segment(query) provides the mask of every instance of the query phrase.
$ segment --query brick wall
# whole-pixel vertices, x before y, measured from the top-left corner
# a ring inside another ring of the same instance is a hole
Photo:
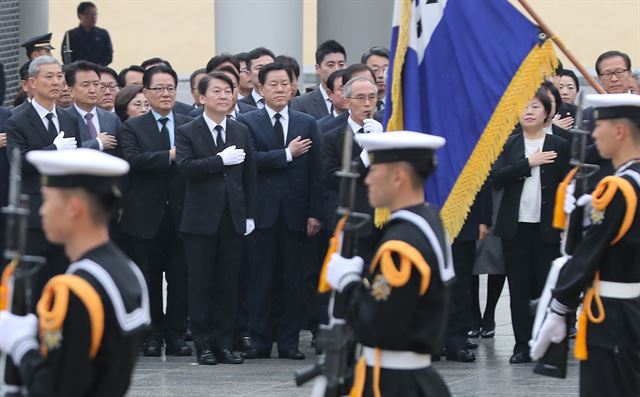
[[[20,16],[20,7],[19,0],[0,0],[0,61],[4,66],[6,89],[4,105],[9,107],[18,89],[19,81],[18,74],[19,50],[22,50],[19,46]]]

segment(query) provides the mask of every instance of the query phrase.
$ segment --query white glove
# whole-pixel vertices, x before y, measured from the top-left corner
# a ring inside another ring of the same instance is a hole
[[[36,338],[38,320],[34,314],[29,314],[25,316],[19,316],[6,311],[0,311],[0,350],[10,355],[15,365],[19,366],[24,354],[30,350],[39,348]]]
[[[564,203],[564,212],[567,214],[571,214],[575,210],[576,206],[581,207],[585,207],[585,213],[588,214],[591,212],[592,206],[591,204],[592,200],[592,196],[588,194],[584,194],[576,200],[574,195],[575,187],[573,183],[567,186]]]
[[[246,220],[246,228],[245,233],[244,235],[246,236],[252,233],[255,229],[255,224],[254,219],[250,218],[249,218],[247,219]]]
[[[362,258],[358,256],[348,259],[343,257],[335,253],[332,256],[327,269],[327,281],[336,291],[337,289],[340,293],[346,285],[353,281],[360,280],[363,268],[364,262]]]
[[[222,158],[223,163],[225,166],[241,164],[245,158],[245,153],[244,149],[236,149],[235,144],[226,148],[222,151],[216,154]]]
[[[75,138],[73,137],[69,138],[65,138],[64,135],[64,131],[61,131],[54,140],[53,143],[56,146],[57,150],[61,150],[76,149],[77,147],[77,142]]]
[[[558,314],[548,309],[547,315],[544,320],[539,333],[536,339],[530,341],[530,355],[533,360],[537,360],[544,356],[544,355],[551,343],[560,343],[566,336],[567,327],[566,324],[566,317]]]
[[[383,128],[382,124],[377,121],[373,119],[364,119],[363,124],[363,128],[365,133],[381,133],[383,132]]]

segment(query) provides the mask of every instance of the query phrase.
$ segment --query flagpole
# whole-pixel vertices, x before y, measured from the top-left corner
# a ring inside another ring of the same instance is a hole
[[[557,46],[585,78],[590,85],[600,94],[606,94],[604,90],[586,70],[573,54],[555,34],[551,31],[549,27],[540,17],[527,2],[526,0],[518,0],[518,1],[528,13],[534,21],[538,24],[541,29]]]

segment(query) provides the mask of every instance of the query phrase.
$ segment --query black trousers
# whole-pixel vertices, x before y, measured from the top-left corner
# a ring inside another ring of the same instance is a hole
[[[453,263],[456,276],[455,281],[451,289],[451,302],[447,326],[447,336],[446,343],[447,349],[464,348],[467,333],[471,327],[471,306],[472,274],[476,251],[476,240],[466,241],[455,240],[452,246]]]
[[[252,245],[248,250],[250,255],[249,288],[253,289],[248,301],[250,334],[254,348],[269,350],[274,339],[278,344],[279,352],[298,348],[299,334],[304,322],[304,278],[306,270],[303,258],[306,236],[303,232],[290,230],[287,225],[281,209],[274,224],[269,229],[256,229],[252,234]]]
[[[197,348],[209,347],[231,349],[234,329],[239,300],[239,278],[242,265],[244,236],[237,233],[234,228],[230,214],[228,209],[223,212],[220,225],[216,233],[212,235],[206,235],[184,234],[185,254],[188,266],[188,281],[189,289],[188,298],[190,324],[194,342]]]
[[[168,208],[166,208],[158,231],[152,239],[144,239],[130,236],[128,246],[130,257],[139,267],[145,276],[150,296],[150,308],[152,324],[151,333],[154,337],[176,338],[184,336],[187,324],[187,269],[184,258],[183,242],[177,231],[177,227],[172,220]],[[167,283],[167,294],[166,315],[163,310],[163,273],[164,271]]]
[[[588,345],[588,360],[580,362],[580,397],[616,396],[625,397],[635,397],[640,396],[640,349],[605,348]]]
[[[539,223],[519,223],[516,235],[513,239],[502,238],[502,244],[510,295],[510,305],[513,330],[516,343],[514,349],[514,353],[522,352],[528,354],[529,350],[528,342],[531,338],[531,333],[533,322],[533,314],[530,308],[530,301],[539,298],[545,283],[552,261],[560,255],[560,242],[552,243],[543,241]]]

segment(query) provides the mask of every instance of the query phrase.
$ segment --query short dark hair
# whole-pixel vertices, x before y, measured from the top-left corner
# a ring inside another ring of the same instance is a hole
[[[319,45],[315,53],[316,64],[320,65],[326,56],[327,55],[333,53],[340,53],[344,55],[346,62],[346,52],[343,46],[334,40],[327,40]]]
[[[542,88],[551,93],[551,94],[554,98],[555,101],[556,113],[560,113],[560,106],[562,103],[562,98],[560,93],[556,86],[551,82],[549,81],[544,81],[541,85]],[[551,115],[552,117],[556,115]]]
[[[130,66],[125,68],[120,71],[118,75],[117,81],[118,85],[122,88],[125,86],[126,82],[126,74],[131,71],[140,72],[140,73],[144,73],[145,69],[142,67],[138,65],[132,65]]]
[[[192,91],[195,88],[194,85],[195,78],[200,74],[207,74],[207,72],[205,68],[200,68],[196,70],[190,75],[190,77],[189,82],[190,80],[190,87]]]
[[[165,65],[161,64],[150,68],[146,70],[143,76],[143,87],[149,89],[152,78],[156,74],[165,73],[171,75],[174,81],[176,88],[178,84],[178,78],[176,72],[171,68]]]
[[[238,59],[233,55],[229,53],[222,53],[211,58],[208,62],[206,66],[206,74],[217,69],[224,63],[230,63],[239,71],[240,68]]]
[[[100,66],[94,63],[88,61],[80,60],[64,66],[65,72],[65,80],[68,86],[74,86],[76,81],[76,73],[80,71],[90,72],[91,71],[95,72],[99,80],[100,78],[100,72],[101,74]]]
[[[19,74],[20,80],[24,80],[24,81],[28,80],[29,74],[29,67],[32,61],[30,60],[29,60],[22,65],[19,70]]]
[[[134,99],[136,95],[142,92],[143,88],[142,86],[135,84],[122,88],[118,93],[114,101],[114,106],[115,112],[118,116],[122,122],[123,122],[129,118],[129,116],[127,113],[127,108],[130,102]]]
[[[236,80],[237,84],[238,82],[239,84],[240,76],[237,70],[234,69],[234,68],[227,65],[224,65],[215,70],[216,71],[222,72],[226,72],[233,75]]]
[[[616,50],[612,50],[602,53],[597,59],[595,65],[595,69],[598,76],[600,76],[600,63],[605,60],[615,57],[621,57],[624,61],[627,69],[631,71],[631,61],[629,56],[625,53]]]
[[[339,78],[343,79],[343,74],[344,76],[345,69],[338,69],[333,72],[330,75],[327,80],[327,88],[333,92],[334,88],[335,80]]]
[[[556,76],[560,76],[561,71],[564,69],[563,66],[563,65],[560,59],[557,59],[558,64],[557,65],[556,69],[554,71],[554,75]]]
[[[146,70],[149,66],[159,64],[163,64],[169,67],[170,68],[172,68],[171,64],[166,60],[158,57],[154,57],[146,60],[142,62],[140,66],[144,69]]]
[[[424,187],[424,183],[431,174],[435,171],[437,162],[435,152],[429,150],[424,156],[419,159],[414,159],[406,161],[402,161],[401,163],[407,164],[411,170],[410,172],[412,187],[417,188]]]
[[[576,91],[579,92],[580,88],[579,80],[578,80],[577,76],[572,70],[566,69],[562,69],[559,74],[558,76],[561,77],[565,76],[570,77],[574,82],[575,87],[576,85]]]
[[[390,57],[390,52],[387,48],[380,46],[373,46],[375,47],[371,47],[368,51],[363,54],[361,58],[361,62],[362,64],[366,64],[368,59],[372,56],[374,55],[383,57],[389,59]]]
[[[248,69],[251,69],[251,65],[252,61],[263,56],[270,56],[275,62],[275,56],[273,52],[265,47],[257,47],[249,52],[246,60],[246,64]]]
[[[208,88],[210,82],[214,79],[222,80],[227,84],[232,91],[234,90],[233,83],[229,77],[224,73],[220,71],[212,71],[205,76],[201,79],[198,85],[198,93],[204,96]]]
[[[104,67],[100,67],[100,75],[103,74],[110,74],[117,82],[118,76],[117,72],[113,69],[109,67],[103,66]]]
[[[242,62],[248,62],[249,58],[249,53],[247,52],[242,52],[235,54],[235,58],[237,59],[239,63]]]
[[[343,80],[343,85],[347,82],[352,79],[353,74],[356,73],[367,71],[371,74],[374,84],[376,80],[374,71],[366,65],[362,63],[356,63],[351,65],[344,69]]]
[[[298,63],[296,59],[292,57],[285,55],[279,55],[275,58],[275,62],[278,62],[283,64],[289,67],[294,75],[296,76],[296,79],[298,79],[300,75],[300,68]]]
[[[288,66],[284,64],[275,62],[271,63],[265,65],[260,71],[258,76],[260,84],[262,85],[266,82],[267,74],[273,71],[284,70],[287,74],[291,82],[292,80],[292,72]]]
[[[553,115],[549,114],[551,113],[551,100],[548,95],[547,92],[547,88],[543,86],[541,86],[536,92],[534,95],[534,98],[539,100],[542,104],[545,110],[546,117],[545,118],[545,122]]]
[[[81,2],[80,2],[77,8],[77,14],[79,15],[84,14],[87,10],[91,8],[95,8],[97,9],[96,5],[92,2],[85,1]]]

